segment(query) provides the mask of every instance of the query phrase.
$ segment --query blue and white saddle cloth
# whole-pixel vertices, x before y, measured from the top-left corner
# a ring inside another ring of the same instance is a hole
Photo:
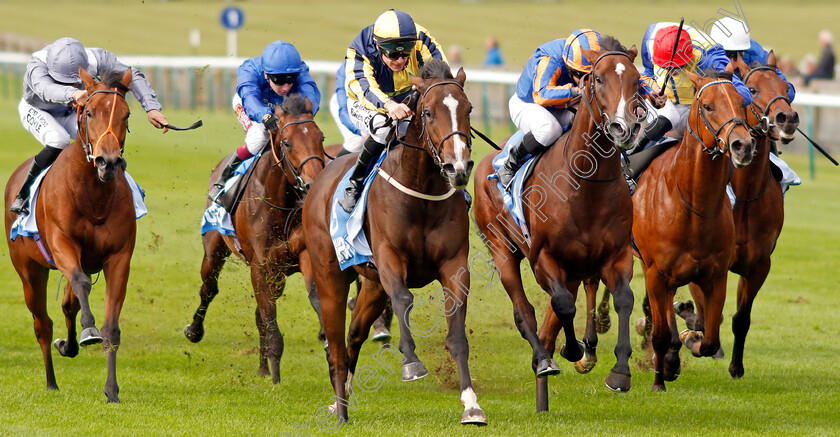
[[[201,236],[210,231],[217,231],[224,235],[236,237],[236,233],[233,227],[231,215],[222,207],[214,202],[205,210],[202,218],[201,227]],[[230,178],[226,182],[223,192],[225,192],[236,184],[239,179],[245,175],[251,166],[261,154],[261,153],[241,162]]]
[[[773,153],[771,152],[769,155],[771,165],[777,168],[782,173],[782,178],[779,182],[782,188],[783,196],[789,188],[788,187],[801,185],[801,180],[797,174],[783,160]],[[727,184],[726,189],[727,194],[729,197],[732,208],[734,209],[736,202],[735,194],[730,184]]]
[[[373,261],[372,251],[363,230],[365,216],[366,204],[372,179],[376,177],[379,168],[387,154],[387,150],[382,153],[365,180],[363,190],[353,212],[348,215],[338,203],[343,196],[346,188],[349,184],[352,167],[346,172],[339,182],[332,197],[329,227],[331,237],[341,269],[344,270],[355,265]]]
[[[511,213],[516,223],[519,227],[525,238],[528,245],[530,246],[531,239],[524,216],[524,212],[522,194],[524,185],[527,178],[536,162],[534,155],[528,155],[527,160],[520,168],[516,174],[509,194],[501,185],[495,172],[488,176],[488,180],[495,180],[498,189],[502,196],[505,205]],[[504,148],[493,160],[492,165],[495,171],[502,167],[507,159],[510,147],[520,142],[526,132],[518,131],[509,138]]]
[[[29,237],[39,237],[39,232],[36,221],[36,214],[29,214],[19,215],[17,219],[13,223],[10,232],[10,239],[14,242],[18,235]],[[124,172],[125,177],[131,190],[135,212],[135,218],[138,219],[146,215],[148,210],[144,202],[145,193],[135,180],[130,176],[128,172]],[[28,206],[29,211],[34,211],[41,184],[43,179],[50,167],[48,167],[34,180],[29,193],[31,193]]]

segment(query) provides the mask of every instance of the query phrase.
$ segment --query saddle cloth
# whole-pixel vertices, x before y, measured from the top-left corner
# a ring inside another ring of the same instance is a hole
[[[29,237],[34,237],[39,236],[39,231],[37,226],[35,214],[23,214],[18,217],[12,225],[10,232],[10,239],[14,242],[18,235]],[[135,211],[135,218],[138,219],[146,215],[148,210],[144,202],[145,192],[129,174],[128,172],[124,172],[125,177],[132,192],[133,204]],[[46,169],[34,180],[30,190],[30,196],[28,208],[30,211],[34,211],[41,184],[44,177],[51,166]]]
[[[771,167],[777,171],[770,171],[779,182],[782,188],[783,196],[791,186],[796,186],[801,185],[802,182],[798,175],[783,160],[773,153],[771,152],[769,155]],[[735,194],[730,184],[727,184],[726,191],[733,209],[734,209],[736,202]]]
[[[502,196],[505,205],[513,217],[516,224],[520,229],[524,236],[528,245],[530,246],[531,240],[527,225],[525,221],[522,194],[525,183],[533,171],[533,168],[537,161],[538,155],[528,155],[525,162],[516,173],[512,184],[510,193],[504,190],[495,172],[488,176],[488,180],[495,180],[497,188]],[[493,160],[492,165],[495,171],[502,167],[507,159],[510,147],[520,142],[526,132],[518,131],[509,138],[504,148]]]
[[[221,206],[212,201],[211,204],[205,211],[202,217],[201,226],[201,236],[211,231],[217,231],[224,235],[236,237],[236,233],[233,227],[231,215]],[[233,174],[226,182],[222,194],[237,186],[239,181],[261,154],[258,154],[241,162],[237,167]]]

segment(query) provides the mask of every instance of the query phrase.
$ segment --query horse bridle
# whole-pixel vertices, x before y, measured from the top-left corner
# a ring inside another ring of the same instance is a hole
[[[83,149],[85,153],[85,157],[89,163],[96,158],[96,151],[102,139],[109,133],[115,138],[120,145],[120,153],[122,154],[124,150],[124,143],[119,140],[113,130],[113,122],[116,106],[116,97],[119,96],[125,100],[125,95],[117,90],[109,89],[101,89],[89,94],[84,105],[77,106],[77,125],[81,127],[83,114],[91,98],[95,95],[100,93],[105,94],[114,94],[114,98],[109,119],[108,129],[99,136],[95,145],[91,144],[89,130],[89,125],[87,121],[84,122],[84,129],[85,137],[82,141]]]
[[[294,188],[301,192],[305,192],[307,187],[300,176],[302,167],[309,161],[315,159],[321,162],[324,167],[326,164],[324,158],[318,155],[310,155],[303,159],[297,167],[293,165],[286,150],[291,146],[284,136],[284,131],[288,126],[293,125],[307,123],[316,123],[311,119],[305,119],[288,122],[280,128],[280,141],[279,141],[281,157],[278,157],[274,146],[274,136],[270,134],[272,153],[276,162],[275,166],[279,165],[284,174],[288,179],[289,175],[287,172],[286,167],[291,171],[292,177],[295,182]]]
[[[582,95],[582,99],[586,106],[588,111],[594,120],[597,118],[592,104],[597,109],[600,120],[595,122],[602,125],[609,118],[600,106],[595,93],[595,82],[588,76],[591,76],[591,71],[594,71],[597,65],[604,57],[614,55],[620,55],[625,57],[630,60],[632,66],[632,60],[627,53],[620,51],[608,51],[600,55],[592,65],[590,72],[581,76],[581,80],[587,80],[587,85],[583,89],[588,89],[588,95]]]
[[[709,154],[713,160],[720,156],[725,155],[729,149],[729,138],[735,127],[741,125],[750,130],[749,125],[740,117],[733,117],[723,123],[716,129],[713,128],[707,118],[700,103],[700,98],[703,91],[711,85],[724,84],[728,83],[732,84],[732,80],[715,80],[702,86],[696,95],[698,117],[702,120],[707,129],[714,134],[715,140],[715,146],[710,148],[706,147],[704,142],[697,132],[688,123],[687,127],[690,134],[700,142],[705,152]],[[725,140],[721,139],[720,135],[723,129],[732,122],[732,127],[729,129]],[[699,132],[699,121],[697,129]],[[721,143],[724,147],[719,147]]]
[[[749,106],[753,114],[760,123],[756,126],[749,126],[750,130],[758,136],[769,136],[770,131],[775,125],[769,116],[771,107],[777,100],[782,100],[790,105],[790,102],[786,96],[781,95],[775,97],[768,102],[763,111],[763,115],[758,112],[762,109],[756,105],[753,100]],[[774,73],[777,71],[773,68],[768,66],[760,66],[750,70],[743,79],[744,84],[746,84],[750,76],[757,71],[770,71]]]
[[[457,135],[463,136],[466,140],[466,144],[469,151],[473,150],[472,149],[471,135],[459,130],[450,132],[439,141],[437,146],[433,143],[428,133],[427,126],[426,112],[424,109],[420,114],[422,127],[421,136],[425,137],[426,141],[426,147],[420,147],[406,142],[398,138],[398,143],[414,148],[427,150],[432,157],[436,165],[441,168],[443,174],[443,163],[440,155],[444,142],[451,137]],[[437,86],[450,84],[456,86],[463,91],[463,87],[459,82],[451,80],[447,80],[434,83],[425,90],[418,101],[418,106],[425,101],[426,94],[433,88]]]

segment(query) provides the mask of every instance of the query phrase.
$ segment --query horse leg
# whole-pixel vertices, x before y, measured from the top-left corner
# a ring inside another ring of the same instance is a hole
[[[580,282],[566,283],[564,279],[565,273],[551,256],[546,252],[542,252],[539,256],[534,268],[535,277],[540,286],[551,295],[551,305],[561,324],[566,338],[566,343],[561,347],[560,355],[568,361],[573,362],[579,361],[583,356],[584,349],[582,343],[577,341],[574,329],[574,318],[576,311],[575,299],[576,289],[571,286],[576,285]]]
[[[687,329],[694,331],[704,331],[704,320],[702,316],[702,310],[704,298],[700,286],[693,282],[688,284],[688,287],[693,300],[697,305],[695,313],[695,304],[690,301],[683,302],[675,304],[675,311],[679,316],[685,320]]]
[[[338,269],[337,261],[334,260],[323,269],[315,272],[314,277],[322,314],[323,326],[328,344],[327,359],[328,359],[330,379],[334,390],[336,403],[332,407],[338,419],[338,426],[344,425],[348,418],[348,395],[346,385],[349,360],[344,338],[344,331],[346,316],[346,308],[348,293],[349,278]]]
[[[299,264],[301,273],[304,279],[304,283],[308,294],[309,301],[319,320],[319,329],[318,338],[321,342],[325,350],[327,346],[321,315],[320,302],[319,302],[314,280],[312,274],[311,258],[308,251],[304,250],[299,253]]]
[[[634,296],[629,284],[632,277],[633,260],[632,255],[628,249],[626,256],[622,256],[612,264],[605,267],[600,274],[607,288],[613,296],[614,306],[619,318],[617,343],[614,352],[617,360],[605,382],[608,388],[615,391],[626,392],[631,389],[631,374],[629,364],[629,359],[632,353],[632,348],[630,342],[630,319],[634,303]]]
[[[673,355],[668,353],[674,348],[669,316],[669,306],[673,314],[673,300],[674,290],[669,290],[666,284],[667,279],[661,276],[655,268],[646,268],[645,275],[648,299],[650,306],[652,327],[651,342],[655,356],[655,376],[652,391],[665,391],[665,373],[666,367],[673,369],[673,363],[666,365],[666,360],[673,360]],[[676,360],[676,371],[672,374],[679,374],[679,344],[678,342]]]
[[[603,293],[601,300],[597,308],[596,321],[596,332],[599,334],[604,334],[608,332],[611,326],[610,311],[609,305],[610,297],[610,290],[605,287]],[[593,294],[597,293],[597,289],[598,283],[596,282],[594,286]]]
[[[403,355],[402,380],[407,382],[423,378],[428,375],[428,371],[416,355],[415,350],[415,343],[412,336],[409,323],[411,310],[414,304],[414,299],[405,282],[405,268],[397,254],[388,249],[383,249],[378,258],[381,283],[390,296],[400,327],[400,335],[399,348]]]
[[[371,327],[377,317],[380,317],[388,299],[387,295],[381,285],[373,281],[365,280],[356,299],[356,303],[353,310],[349,327],[348,332],[347,340],[349,360],[349,369],[348,386],[350,386],[357,364],[360,350],[364,341],[368,338]]]
[[[598,341],[598,334],[600,331],[600,323],[596,314],[595,304],[596,300],[598,287],[600,284],[600,277],[596,276],[584,281],[584,287],[587,305],[586,318],[586,326],[583,340],[584,346],[584,354],[583,358],[575,363],[575,369],[580,373],[588,373],[594,368],[597,362],[597,354],[596,349]],[[609,326],[609,313],[607,308],[607,323]]]
[[[732,328],[734,336],[733,354],[729,368],[730,375],[734,378],[740,378],[744,376],[743,356],[745,341],[747,335],[750,327],[752,305],[757,294],[766,279],[770,269],[771,262],[769,257],[762,260],[753,267],[753,269],[739,280],[737,310],[733,317]]]
[[[467,268],[467,252],[466,245],[463,254],[442,267],[440,271],[440,281],[449,302],[453,302],[454,308],[450,310],[445,305],[448,328],[446,343],[451,356],[458,368],[461,394],[459,399],[464,407],[462,415],[461,424],[487,425],[486,415],[477,402],[477,397],[472,385],[468,363],[469,355],[469,347],[465,329],[465,323],[467,308],[467,299],[470,293],[470,274]]]
[[[540,328],[539,337],[543,346],[552,357],[554,355],[558,335],[562,327],[552,308],[549,304],[546,308],[546,312],[543,323]],[[547,376],[536,376],[536,396],[537,412],[549,412],[548,381]]]
[[[373,341],[389,342],[391,336],[390,329],[393,316],[393,311],[391,301],[386,298],[385,306],[378,318],[373,323]]]
[[[684,341],[686,346],[692,353],[695,357],[708,356],[714,356],[720,348],[720,339],[719,335],[726,290],[726,281],[727,275],[725,271],[717,277],[711,279],[704,284],[698,284],[703,292],[703,304],[698,306],[698,312],[708,316],[708,323],[704,325],[704,330],[698,334],[688,333],[682,335],[681,341]]]
[[[62,305],[62,309],[65,316],[66,325],[68,330],[68,335],[67,339],[58,339],[53,343],[60,355],[71,358],[77,356],[79,349],[79,345],[77,339],[75,320],[76,316],[80,310],[80,305],[78,300],[73,293],[69,283],[65,287]]]
[[[119,326],[119,318],[125,297],[130,267],[130,262],[133,250],[133,243],[128,249],[109,258],[103,266],[103,270],[106,280],[105,317],[102,329],[102,333],[104,337],[103,348],[106,352],[107,362],[107,375],[105,387],[105,394],[109,402],[118,403],[119,388],[116,377],[116,357],[121,339],[121,334]]]
[[[47,312],[46,288],[49,270],[33,262],[29,262],[23,267],[15,266],[21,278],[24,291],[25,302],[33,317],[34,333],[41,348],[45,369],[47,390],[59,390],[56,381],[51,353],[51,346],[53,331],[53,323]]]
[[[280,383],[280,375],[279,366],[284,350],[284,341],[276,320],[276,299],[282,294],[286,279],[282,273],[275,273],[275,270],[266,265],[267,261],[259,261],[255,260],[252,264],[251,273],[251,280],[257,303],[259,315],[265,328],[265,337],[264,341],[265,351],[272,372],[272,381],[275,385]],[[262,350],[263,339],[261,339],[261,348]]]
[[[258,331],[259,341],[258,357],[259,365],[257,374],[261,376],[267,376],[271,374],[268,365],[266,338],[267,334],[267,326],[262,317],[259,306],[255,306],[255,323]]]
[[[204,321],[209,304],[218,293],[218,278],[227,258],[231,253],[219,232],[212,231],[203,235],[204,254],[201,266],[202,285],[200,289],[200,304],[194,315],[193,322],[184,328],[184,333],[187,339],[194,343],[200,342],[204,334]]]

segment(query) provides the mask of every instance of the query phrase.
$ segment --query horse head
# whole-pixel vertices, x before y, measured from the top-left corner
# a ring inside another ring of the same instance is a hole
[[[461,68],[454,77],[448,65],[443,61],[432,59],[425,64],[419,77],[412,77],[412,82],[420,94],[415,110],[422,125],[423,136],[426,140],[426,147],[437,165],[441,168],[441,172],[452,187],[458,189],[466,187],[474,164],[470,157],[471,152],[470,121],[469,114],[473,108],[463,89],[465,74]]]
[[[125,96],[132,79],[131,68],[121,75],[113,71],[105,74],[101,82],[97,82],[85,70],[80,68],[80,75],[89,96],[83,106],[78,107],[78,137],[85,151],[87,159],[93,161],[99,179],[104,182],[113,181],[116,177],[116,169],[125,167],[125,161],[122,155],[126,134],[128,130],[128,119],[130,112]]]
[[[743,99],[735,88],[731,80],[735,67],[735,63],[730,63],[723,74],[712,69],[704,70],[702,76],[687,71],[696,91],[688,119],[688,132],[703,145],[705,151],[713,157],[728,153],[732,162],[736,168],[743,168],[751,162],[755,154],[756,142],[751,136],[744,118]]]
[[[780,139],[785,145],[793,140],[794,135],[799,124],[799,114],[791,108],[788,98],[788,83],[781,79],[776,72],[776,57],[772,49],[768,56],[767,65],[755,65],[749,66],[739,57],[736,61],[736,65],[746,86],[752,95],[752,101],[748,115],[750,124],[763,135],[768,135],[772,139]]]
[[[615,146],[625,149],[632,147],[634,139],[638,133],[647,111],[639,91],[640,75],[633,62],[638,52],[635,44],[628,50],[613,36],[603,36],[600,51],[582,49],[582,53],[590,62],[593,69],[581,80],[582,98],[592,117]]]
[[[300,191],[306,192],[317,175],[323,170],[325,163],[323,143],[324,135],[313,119],[313,104],[299,93],[287,95],[282,104],[275,108],[275,114],[278,118],[280,128],[272,134],[272,151],[277,163],[281,168],[290,184]]]

